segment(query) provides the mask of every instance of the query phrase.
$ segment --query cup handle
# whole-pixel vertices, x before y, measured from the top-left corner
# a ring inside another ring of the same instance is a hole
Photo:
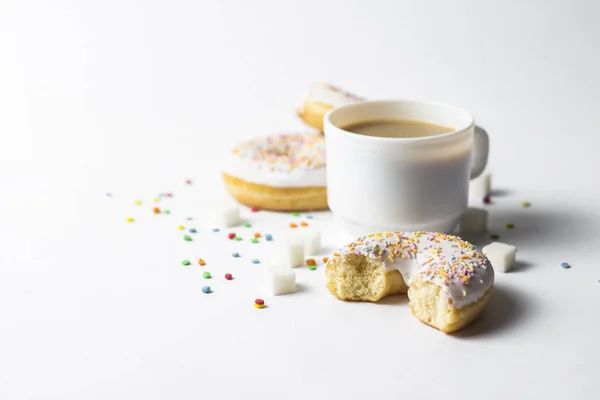
[[[482,128],[476,125],[474,131],[473,156],[471,167],[470,179],[473,179],[477,177],[482,173],[485,168],[487,164],[489,151],[489,137],[486,131]]]

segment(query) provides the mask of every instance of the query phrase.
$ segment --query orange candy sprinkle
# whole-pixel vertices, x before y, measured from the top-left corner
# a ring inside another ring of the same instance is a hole
[[[327,257],[323,257],[322,261],[325,263],[327,263],[329,258]]]
[[[207,265],[206,264],[206,262],[202,259],[201,258],[198,260],[198,264],[201,266]]]
[[[316,266],[316,261],[313,259],[309,259],[307,260],[306,261],[306,265],[309,266]]]
[[[289,226],[291,228],[296,228],[298,227],[297,224],[293,223],[290,223]]]
[[[305,222],[301,222],[301,226],[303,227],[307,227],[308,225],[309,224]]]
[[[154,214],[158,214],[160,213],[160,209],[158,207],[154,207],[153,210]]]
[[[254,233],[254,237],[257,238],[261,237],[261,234],[259,232],[255,232],[257,233]]]

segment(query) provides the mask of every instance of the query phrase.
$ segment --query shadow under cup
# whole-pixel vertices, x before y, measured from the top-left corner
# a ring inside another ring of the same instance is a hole
[[[411,101],[370,101],[346,106],[332,110],[325,116],[324,125],[326,148],[328,204],[339,224],[354,237],[382,231],[418,231],[451,232],[468,206],[468,190],[473,151],[474,121],[470,114],[462,109],[442,104]],[[377,120],[410,120],[426,122],[454,128],[452,132],[428,137],[402,138],[376,137],[352,133],[339,127]]]

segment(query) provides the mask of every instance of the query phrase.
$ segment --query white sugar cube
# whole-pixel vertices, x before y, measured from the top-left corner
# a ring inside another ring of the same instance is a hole
[[[484,171],[481,175],[474,179],[470,180],[469,187],[469,197],[476,198],[481,198],[486,196],[490,194],[491,190],[491,173],[488,171]]]
[[[270,258],[273,263],[281,263],[290,265],[292,267],[301,267],[304,263],[304,241],[300,238],[288,238],[290,239],[284,240],[276,245]]]
[[[209,219],[211,224],[215,227],[223,227],[227,228],[232,227],[241,223],[241,220],[238,206],[225,205],[221,205],[210,211],[210,215]]]
[[[482,248],[483,253],[488,257],[495,271],[504,273],[513,269],[516,259],[517,247],[499,242],[494,242]]]
[[[488,214],[487,210],[478,208],[468,208],[462,216],[460,223],[460,234],[482,234],[487,232],[488,226]]]
[[[313,229],[309,229],[304,232],[303,231],[304,251],[304,256],[311,256],[317,254],[321,249],[321,232]]]
[[[267,265],[265,269],[265,283],[266,289],[270,291],[274,295],[281,295],[295,292],[296,288],[295,273],[289,264],[281,263]]]

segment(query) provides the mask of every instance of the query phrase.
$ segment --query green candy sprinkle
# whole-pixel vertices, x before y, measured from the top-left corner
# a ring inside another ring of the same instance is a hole
[[[259,240],[256,238],[252,238],[251,241],[253,243],[259,243]]]
[[[209,279],[211,278],[211,274],[209,272],[205,271],[204,273],[203,271],[203,278],[205,279]]]
[[[295,217],[299,217],[300,216],[299,212],[292,212],[291,215]]]
[[[249,228],[253,226],[249,223],[247,221],[244,225],[244,227]]]
[[[183,260],[181,263],[186,266],[191,264],[189,260]]]
[[[186,241],[190,241],[193,239],[188,235],[184,235],[183,239]]]
[[[238,241],[244,240],[241,238],[243,237],[236,236],[235,236],[233,240]]]
[[[515,225],[512,223],[507,223],[506,226],[507,229],[511,229],[515,228]]]
[[[163,213],[166,214],[170,214],[170,210],[163,210]]]
[[[308,269],[311,270],[315,270],[318,268],[315,266],[308,266]]]

